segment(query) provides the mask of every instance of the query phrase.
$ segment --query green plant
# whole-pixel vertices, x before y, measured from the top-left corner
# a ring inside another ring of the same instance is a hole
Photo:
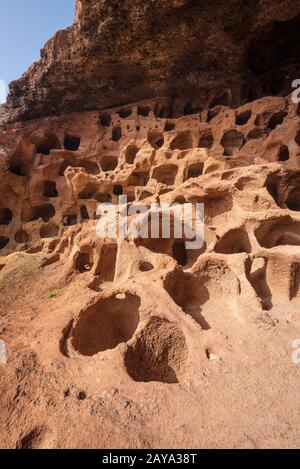
[[[62,289],[57,289],[59,290],[50,290],[45,293],[44,296],[47,299],[49,299],[61,296],[66,292]]]

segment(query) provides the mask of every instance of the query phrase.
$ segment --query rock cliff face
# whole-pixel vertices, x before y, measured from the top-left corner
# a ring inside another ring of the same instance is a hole
[[[291,101],[291,83],[299,71],[299,49],[297,45],[300,2],[290,1],[126,1],[77,1],[75,25],[58,33],[42,50],[42,58],[19,81],[12,83],[7,105],[2,110],[2,129],[0,133],[0,292],[1,296],[0,337],[7,345],[7,364],[0,367],[0,411],[6,430],[1,436],[1,446],[22,448],[111,447],[298,447],[300,439],[297,355],[292,362],[292,342],[300,336],[299,310],[300,304],[300,141],[299,106]],[[110,226],[109,213],[98,214],[98,204],[110,203],[116,206],[121,195],[127,196],[126,210],[142,203],[147,210],[142,222],[154,212],[151,204],[176,204],[179,208],[204,203],[204,245],[188,250],[185,235],[178,236],[171,227],[169,238],[141,238],[136,231],[124,239],[98,236],[96,226]]]
[[[253,0],[249,1],[231,0],[214,0],[207,2],[199,0],[156,0],[152,1],[136,0],[77,0],[75,24],[65,31],[60,31],[49,41],[41,52],[41,60],[30,68],[20,80],[12,83],[7,105],[6,119],[30,119],[64,112],[101,109],[128,104],[151,98],[172,98],[172,116],[176,117],[186,112],[219,104],[236,106],[267,94],[276,95],[289,93],[292,78],[299,78],[299,60],[298,33],[300,25],[300,2],[296,0]]]

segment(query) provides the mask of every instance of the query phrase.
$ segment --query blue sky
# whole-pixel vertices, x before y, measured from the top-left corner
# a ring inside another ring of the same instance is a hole
[[[39,59],[40,55],[40,50],[48,39],[59,29],[62,29],[72,24],[74,19],[75,5],[75,0],[0,0],[0,79],[7,83],[20,77],[33,62]]]

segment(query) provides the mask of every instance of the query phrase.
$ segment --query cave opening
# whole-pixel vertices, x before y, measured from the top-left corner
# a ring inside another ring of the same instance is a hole
[[[112,131],[112,140],[116,142],[118,142],[122,137],[122,130],[120,126],[116,126],[118,127],[114,127]]]
[[[112,120],[110,115],[106,113],[102,113],[101,115],[100,113],[100,122],[103,128],[104,127],[108,127],[112,124],[111,123]]]
[[[289,150],[287,146],[286,145],[282,145],[279,149],[278,156],[278,161],[285,161],[289,160]]]
[[[125,157],[125,159],[127,164],[134,164],[135,159],[139,149],[136,145],[132,144],[126,148]]]
[[[214,141],[214,139],[211,130],[209,130],[204,132],[200,135],[199,144],[199,148],[205,148],[210,149],[213,147]]]
[[[88,220],[89,220],[90,217],[89,216],[87,208],[85,205],[82,205],[80,208],[80,212],[81,218],[83,221]]]
[[[19,230],[15,235],[14,238],[17,244],[23,244],[29,241],[30,238],[27,232],[23,230]]]
[[[121,118],[128,118],[132,113],[132,109],[128,108],[121,109],[118,113]]]
[[[108,172],[113,170],[117,167],[118,163],[118,157],[114,155],[103,155],[100,162],[101,167],[104,172]]]
[[[10,240],[10,239],[4,236],[0,236],[0,250],[5,248],[9,242]]]
[[[148,141],[155,150],[159,150],[164,144],[164,137],[162,133],[158,131],[154,130],[153,130],[149,132],[148,137]]]
[[[81,141],[80,137],[73,136],[68,134],[66,134],[64,140],[64,148],[69,151],[76,151],[79,149]]]
[[[9,225],[12,220],[13,216],[13,212],[10,209],[6,208],[2,208],[4,209],[0,209],[0,225]]]
[[[56,187],[56,183],[52,181],[45,181],[44,184],[44,195],[45,197],[54,198],[58,197],[58,193]]]
[[[273,24],[269,32],[262,30],[258,38],[255,39],[249,46],[249,50],[247,60],[247,67],[256,75],[261,75],[281,67],[291,62],[299,64],[300,60],[299,38],[300,22],[300,14],[294,18],[290,20],[282,22],[276,21]]]
[[[117,196],[119,196],[123,195],[123,186],[121,185],[115,185],[113,189],[113,194]]]
[[[61,146],[58,139],[55,135],[51,134],[48,135],[44,137],[44,139],[38,144],[36,152],[39,154],[46,155],[44,156],[49,156],[52,150],[56,150],[61,148]]]
[[[15,160],[14,160],[10,163],[9,168],[9,170],[12,174],[23,177],[27,175],[26,174],[25,168],[23,164]]]
[[[151,111],[151,108],[147,106],[138,106],[138,115],[145,117],[147,117]]]
[[[172,247],[172,257],[182,266],[183,266],[187,265],[188,259],[187,251],[186,249],[185,242],[182,240],[178,241],[175,241]]]
[[[69,215],[65,215],[63,218],[63,225],[66,226],[73,226],[77,224],[77,215],[75,214],[71,214]]]

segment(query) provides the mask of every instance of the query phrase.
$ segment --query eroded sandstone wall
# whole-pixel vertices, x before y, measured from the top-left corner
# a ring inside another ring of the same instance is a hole
[[[298,1],[146,1],[77,1],[75,24],[66,31],[59,32],[42,50],[42,58],[18,81],[13,83],[7,105],[1,109],[2,125],[0,136],[0,335],[9,346],[7,366],[0,368],[1,412],[6,430],[0,437],[1,446],[22,448],[65,447],[254,447],[299,446],[298,373],[291,361],[291,340],[299,336],[300,264],[300,143],[299,106],[291,101],[291,84],[300,69],[297,42],[300,6]],[[95,229],[100,221],[97,204],[110,203],[117,207],[120,195],[127,195],[127,209],[143,202],[150,216],[152,203],[204,204],[204,246],[195,250],[187,249],[185,236],[153,239],[99,237]]]

